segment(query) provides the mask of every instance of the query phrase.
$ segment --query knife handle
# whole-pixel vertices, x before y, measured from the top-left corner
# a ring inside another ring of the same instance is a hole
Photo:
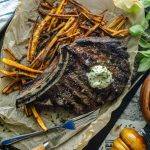
[[[38,146],[32,149],[33,150],[47,150],[49,146],[49,143],[47,141],[46,143],[38,145]]]
[[[150,75],[148,75],[148,76],[144,82],[141,89],[140,95],[140,99],[141,109],[144,117],[148,123],[149,125],[150,123]]]
[[[40,144],[42,145],[39,145],[36,147],[31,150],[46,150],[44,144]]]

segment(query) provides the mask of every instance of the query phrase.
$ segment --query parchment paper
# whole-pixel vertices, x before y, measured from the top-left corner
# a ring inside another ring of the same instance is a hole
[[[124,96],[128,91],[130,87],[130,81],[121,96],[112,104],[107,104],[98,111],[98,116],[97,120],[90,125],[82,129],[77,131],[55,130],[48,134],[23,141],[13,145],[22,150],[30,149],[48,140],[49,140],[50,144],[50,149],[65,150],[71,150],[76,149],[81,150],[95,134],[99,132],[109,121],[112,113],[120,104]],[[14,17],[9,26],[6,32],[3,47],[7,47],[11,49],[15,54],[19,58],[26,53],[25,45],[27,45],[28,39],[32,25],[27,21],[29,17],[30,18],[34,19],[38,16],[36,10],[38,6],[39,0],[20,0],[20,4],[18,7]],[[25,114],[21,111],[17,109],[15,105],[17,92],[15,94],[13,93],[7,96],[0,94],[0,141],[10,137],[21,134],[36,131],[41,129],[36,122],[33,117],[27,118]],[[79,0],[79,2],[83,4],[88,8],[95,13],[99,13],[106,9],[109,10],[106,16],[108,19],[112,20],[116,15],[121,14],[128,16],[131,24],[135,24],[139,22],[143,19],[144,15],[144,9],[142,5],[138,1],[134,0],[126,0],[128,1],[120,0],[115,0],[115,5],[113,0]],[[41,116],[48,127],[56,125],[73,116],[61,109],[59,110],[46,110],[41,112]],[[129,60],[131,68],[131,72],[133,71],[134,61],[138,48],[138,44],[139,38],[128,38],[124,40],[127,43],[130,56]],[[138,4],[140,6],[138,14],[132,14],[128,11],[134,4]],[[8,82],[8,79],[0,79],[0,92]],[[1,57],[7,57],[2,50]],[[2,63],[0,65],[6,68]],[[58,113],[60,117],[58,119]],[[25,61],[21,63],[26,63]]]

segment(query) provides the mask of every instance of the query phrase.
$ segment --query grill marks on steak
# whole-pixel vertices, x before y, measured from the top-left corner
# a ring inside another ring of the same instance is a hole
[[[48,94],[53,103],[57,105],[61,106],[78,114],[81,114],[93,110],[107,102],[115,100],[119,96],[120,96],[124,89],[128,81],[130,74],[128,59],[128,54],[126,50],[126,47],[122,46],[122,44],[119,40],[108,38],[89,37],[89,38],[80,39],[67,48],[70,54],[69,61],[64,74],[60,80],[50,89]],[[86,74],[90,71],[90,68],[95,65],[104,65],[112,72],[114,81],[110,86],[104,89],[95,89],[90,87]],[[66,47],[63,48],[66,49]]]

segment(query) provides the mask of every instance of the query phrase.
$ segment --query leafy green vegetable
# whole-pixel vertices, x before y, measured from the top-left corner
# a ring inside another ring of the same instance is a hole
[[[141,1],[145,8],[149,7],[150,5],[150,0],[141,0]]]
[[[129,34],[130,32],[131,36],[135,36],[134,37],[142,35],[144,32],[144,30],[142,26],[138,24],[136,25],[135,25],[129,28]]]
[[[129,28],[129,34],[130,32],[131,36],[135,37],[137,36],[141,36],[140,43],[139,41],[140,49],[139,54],[141,54],[140,57],[140,62],[138,70],[139,72],[143,72],[149,69],[150,69],[150,42],[149,38],[150,40],[150,35],[147,31],[149,30],[147,30],[149,27],[149,23],[148,23],[150,20],[150,12],[148,12],[145,18],[144,17],[144,21],[143,19],[140,24],[133,25],[133,26]],[[141,0],[141,1],[145,8],[150,7],[150,0]],[[132,8],[135,13],[136,10],[136,6],[134,9],[134,7]]]
[[[143,55],[145,57],[149,57],[150,60],[150,50],[146,50],[148,51],[139,51],[139,53]]]
[[[150,48],[150,43],[149,43],[143,38],[141,38],[140,41],[139,45],[143,48],[146,49]]]
[[[143,30],[144,30],[148,29],[149,25],[149,24],[146,18],[144,18],[144,19],[141,23],[142,28],[143,26]]]
[[[139,72],[143,72],[148,70],[150,67],[150,58],[146,57],[144,57],[140,62],[140,64],[138,70]]]
[[[150,12],[148,12],[146,16],[146,20],[149,21],[150,21]]]

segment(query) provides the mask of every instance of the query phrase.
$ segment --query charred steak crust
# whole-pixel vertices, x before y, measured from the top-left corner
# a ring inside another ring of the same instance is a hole
[[[130,74],[130,65],[129,67],[127,48],[123,45],[121,41],[116,39],[108,38],[88,37],[90,38],[85,38],[76,40],[73,44],[67,47],[70,55],[69,58],[68,64],[63,75],[59,81],[54,85],[50,89],[48,93],[47,93],[51,100],[53,104],[59,106],[63,107],[68,110],[76,113],[77,114],[82,114],[92,110],[96,109],[105,103],[110,102],[116,100],[120,96],[128,82]],[[90,86],[86,75],[90,70],[91,67],[99,64],[105,66],[112,72],[114,80],[111,85],[104,89],[95,89]],[[66,50],[66,47],[63,48]]]
[[[71,111],[77,114],[82,114],[96,109],[108,102],[111,102],[117,99],[122,93],[124,89],[128,82],[130,74],[130,66],[128,61],[128,57],[127,48],[123,45],[121,41],[116,39],[110,38],[89,37],[76,40],[72,45],[68,46],[61,46],[59,53],[61,57],[60,61],[55,60],[47,70],[36,79],[24,87],[17,97],[16,105],[19,107],[23,105],[41,100],[43,101],[43,97],[46,98],[50,98],[52,102],[55,106],[59,106],[69,111]],[[106,67],[112,74],[113,78],[113,82],[106,88],[102,89],[92,88],[89,83],[87,76],[91,69],[94,65],[101,65]],[[55,66],[58,62],[58,67]]]

